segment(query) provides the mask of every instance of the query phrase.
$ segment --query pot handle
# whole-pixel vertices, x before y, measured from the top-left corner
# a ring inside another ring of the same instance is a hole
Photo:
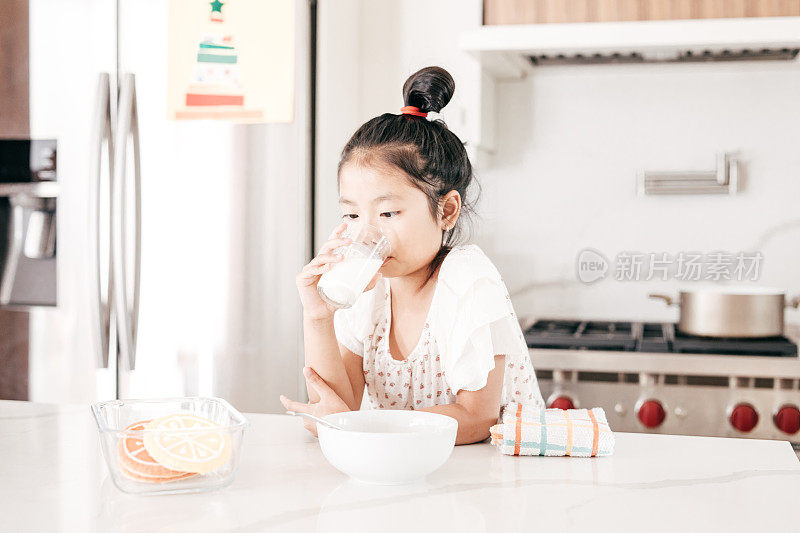
[[[791,299],[786,303],[786,307],[791,307],[796,309],[800,307],[800,295],[797,295]]]
[[[667,295],[654,293],[652,293],[647,296],[652,299],[663,299],[667,306],[671,305],[675,305],[675,303],[672,297]]]

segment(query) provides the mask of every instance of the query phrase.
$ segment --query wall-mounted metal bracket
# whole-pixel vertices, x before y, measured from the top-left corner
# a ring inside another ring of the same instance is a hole
[[[638,174],[637,189],[638,195],[699,194],[735,194],[739,188],[739,162],[735,153],[718,153],[716,170],[710,171],[643,171]]]

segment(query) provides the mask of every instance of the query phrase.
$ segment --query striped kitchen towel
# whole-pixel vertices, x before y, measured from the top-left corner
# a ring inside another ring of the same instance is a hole
[[[531,455],[589,457],[612,455],[614,446],[614,436],[609,426],[603,408],[583,409],[542,409],[536,406],[511,403],[504,407],[501,422],[490,428],[491,443],[497,446],[504,455]]]

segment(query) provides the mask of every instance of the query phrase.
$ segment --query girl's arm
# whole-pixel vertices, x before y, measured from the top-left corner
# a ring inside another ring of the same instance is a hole
[[[332,314],[330,317],[315,319],[304,316],[303,325],[305,356],[305,365],[312,367],[315,371],[346,404],[352,408],[355,403],[353,387],[344,362],[344,357],[340,351],[340,346],[336,339]],[[317,402],[320,398],[318,393],[307,382],[307,389],[310,402]],[[353,357],[357,356],[345,348]],[[360,405],[360,395],[358,399]]]
[[[357,356],[338,343],[334,326],[334,309],[320,298],[317,289],[317,285],[323,273],[328,272],[336,262],[341,261],[342,255],[333,253],[336,248],[351,243],[350,239],[340,237],[347,224],[342,223],[334,231],[322,247],[319,253],[295,278],[303,308],[303,326],[305,365],[314,369],[317,375],[324,380],[343,402],[358,409],[363,391],[363,377],[360,366],[358,372],[361,381],[360,394],[354,394],[359,388],[355,373],[351,368],[356,367],[352,359]],[[320,397],[316,390],[307,382],[307,391],[310,402],[318,402]],[[377,273],[363,291],[371,290],[382,275]]]
[[[455,418],[458,422],[456,445],[480,442],[491,436],[489,430],[491,426],[497,423],[501,399],[504,374],[504,367],[505,355],[495,355],[495,368],[488,374],[486,386],[477,391],[470,391],[462,390],[457,393],[456,403],[429,407],[420,410],[442,414]]]
[[[360,410],[363,395],[365,387],[365,382],[363,370],[363,358],[348,349],[340,343],[339,346],[343,363],[347,373],[353,394],[353,403],[348,403],[351,410]]]

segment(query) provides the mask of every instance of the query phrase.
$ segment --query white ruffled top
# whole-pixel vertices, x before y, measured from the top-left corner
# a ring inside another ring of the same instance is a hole
[[[388,334],[391,326],[391,296],[390,279],[382,278],[373,288],[362,295],[353,307],[337,311],[333,317],[337,340],[354,353],[363,358],[363,370],[369,404],[373,409],[416,409],[455,402],[459,390],[477,391],[485,387],[489,372],[494,369],[494,355],[505,355],[505,367],[501,407],[511,402],[544,406],[525,340],[504,283],[497,269],[477,245],[461,245],[453,248],[444,259],[440,269],[429,311],[418,343],[405,360],[394,359],[389,352]]]

